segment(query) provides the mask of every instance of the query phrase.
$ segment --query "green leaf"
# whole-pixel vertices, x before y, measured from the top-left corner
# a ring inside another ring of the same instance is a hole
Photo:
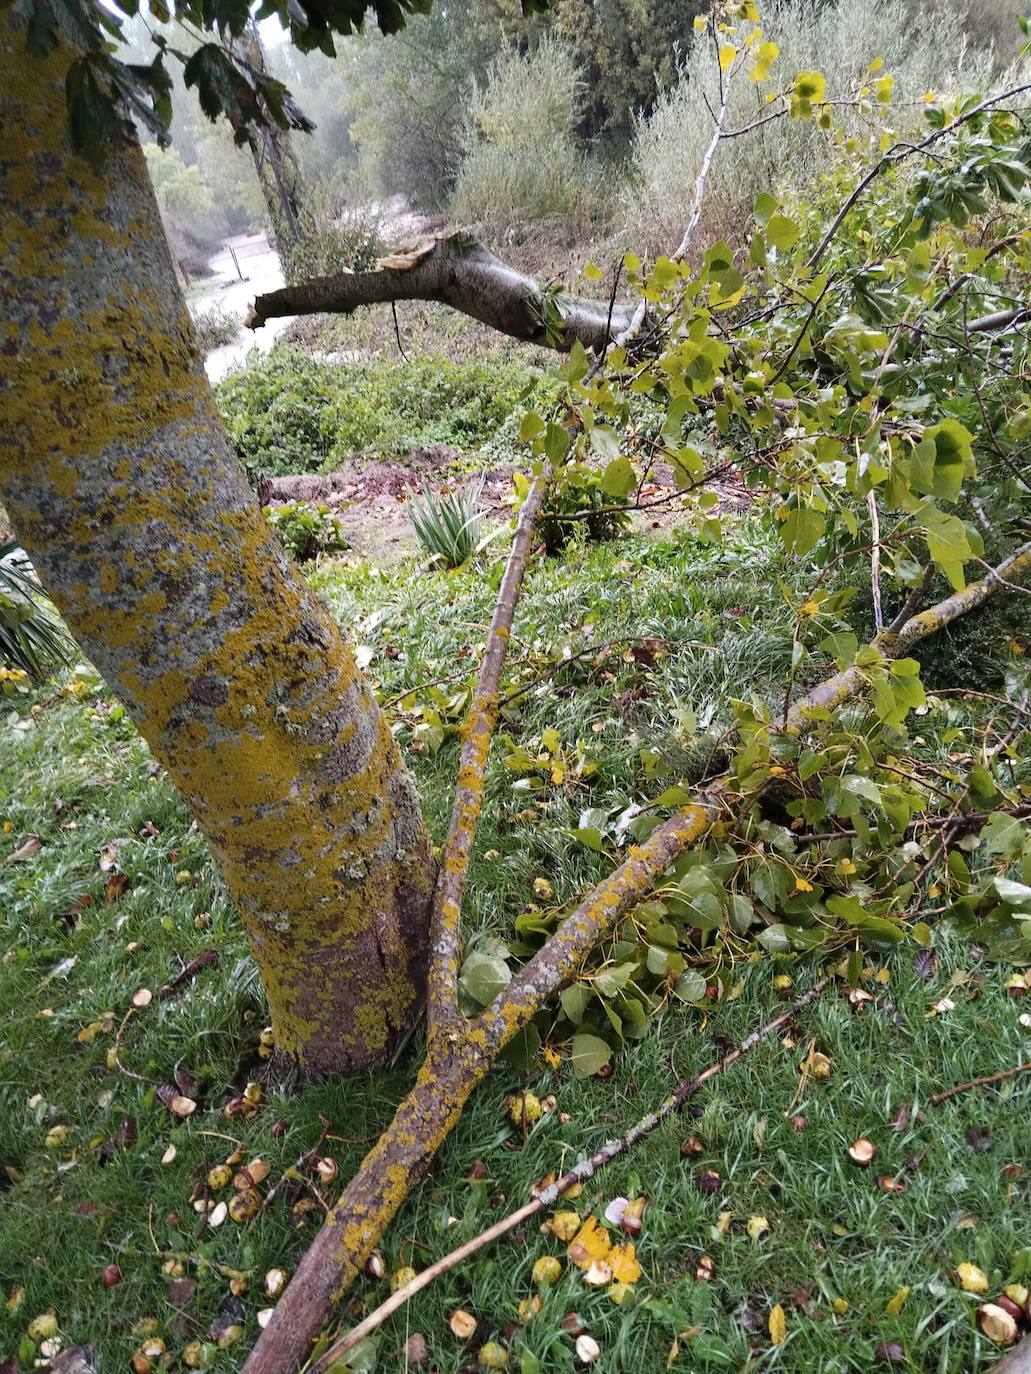
[[[571,1062],[574,1074],[578,1078],[588,1077],[596,1073],[610,1062],[612,1053],[611,1047],[599,1037],[582,1031],[573,1037],[571,1049]]]
[[[994,880],[995,887],[1000,897],[1007,905],[1019,907],[1031,911],[1031,886],[1002,877],[998,875]]]
[[[606,853],[607,851],[602,834],[597,827],[591,826],[573,829],[569,833],[588,848],[599,853]]]
[[[679,977],[673,988],[674,994],[682,1000],[696,1005],[705,999],[707,984],[705,978],[695,970],[688,970]]]
[[[819,541],[826,530],[826,518],[820,513],[810,508],[796,507],[789,511],[787,516],[780,526],[781,537],[787,549],[799,556],[805,556]]]
[[[1027,831],[1018,819],[1003,812],[993,812],[980,833],[980,840],[986,844],[986,852],[990,854],[999,854],[1014,857],[1021,852]]]
[[[781,213],[773,213],[766,224],[766,236],[769,243],[779,250],[785,250],[791,248],[799,237],[799,226],[791,219]]]
[[[609,462],[599,483],[599,487],[602,492],[616,501],[624,500],[633,490],[636,484],[636,476],[629,460],[624,456]]]
[[[546,429],[544,444],[544,450],[547,457],[551,462],[556,464],[561,462],[568,451],[570,442],[569,435],[564,427],[553,422],[548,422]]]
[[[490,1004],[511,979],[511,971],[503,958],[474,950],[464,960],[459,978],[459,988],[474,1002],[482,1007]]]
[[[575,1025],[579,1025],[583,1018],[587,1008],[594,996],[592,989],[585,984],[575,983],[560,992],[559,998],[564,1014]]]

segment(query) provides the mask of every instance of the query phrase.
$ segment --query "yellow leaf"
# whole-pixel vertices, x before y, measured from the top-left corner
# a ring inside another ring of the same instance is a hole
[[[839,1297],[834,1300],[833,1307],[836,1314],[840,1316],[846,1314],[849,1309],[849,1302],[843,1298]]]
[[[883,104],[889,104],[892,98],[892,91],[894,83],[894,78],[890,75],[886,74],[878,79],[874,85],[875,94],[878,101]]]
[[[732,44],[726,43],[721,45],[719,52],[719,64],[722,72],[726,72],[732,65],[737,55],[737,50]]]
[[[813,892],[813,885],[803,878],[796,875],[795,882],[795,891],[805,893]]]
[[[561,1053],[555,1048],[551,1046],[545,1046],[544,1051],[544,1057],[547,1063],[553,1070],[558,1068],[561,1062]]]
[[[898,1290],[887,1304],[885,1308],[885,1314],[889,1316],[897,1316],[901,1311],[906,1302],[910,1291],[909,1287],[903,1286]]]
[[[868,73],[872,75],[881,69],[883,65],[883,60],[881,57],[877,57],[868,65]]]
[[[785,1313],[782,1307],[778,1302],[771,1310],[768,1323],[771,1342],[775,1345],[779,1345],[785,1340],[787,1332]]]
[[[641,1276],[641,1268],[636,1258],[635,1245],[630,1242],[613,1247],[608,1254],[608,1262],[612,1270],[613,1277],[616,1283],[627,1285],[635,1283]]]
[[[607,1260],[611,1247],[607,1232],[598,1223],[594,1217],[588,1217],[570,1244],[567,1252],[569,1260],[583,1270],[588,1270],[594,1262]]]

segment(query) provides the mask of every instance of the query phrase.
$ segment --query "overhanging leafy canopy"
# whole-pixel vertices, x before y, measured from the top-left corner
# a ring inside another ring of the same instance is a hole
[[[335,38],[362,32],[369,14],[384,35],[403,30],[410,15],[429,12],[432,0],[265,0],[253,10],[246,0],[161,0],[106,0],[100,5],[87,0],[0,0],[0,8],[12,7],[26,19],[27,47],[35,57],[51,52],[62,35],[80,54],[70,66],[65,89],[74,148],[98,162],[105,146],[121,136],[133,118],[141,122],[162,146],[168,144],[172,107],[172,85],[166,63],[170,57],[183,65],[186,86],[195,88],[202,108],[211,120],[226,116],[240,145],[248,139],[248,129],[272,122],[284,129],[310,131],[313,127],[283,84],[249,62],[231,40],[241,36],[249,22],[277,17],[298,49],[336,55]],[[117,55],[124,20],[145,9],[159,25],[177,24],[181,32],[200,42],[191,53],[183,50],[159,31],[152,36],[158,53],[150,64],[123,62]],[[525,14],[547,10],[553,0],[520,0]]]

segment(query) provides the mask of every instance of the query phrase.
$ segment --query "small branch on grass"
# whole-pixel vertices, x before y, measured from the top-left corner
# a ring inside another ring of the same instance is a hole
[[[986,1086],[1011,1079],[1023,1073],[1031,1071],[1031,1060],[1016,1067],[995,1074],[974,1078],[931,1096],[931,1103],[936,1106],[968,1090],[979,1087]]]
[[[214,948],[208,948],[183,965],[180,971],[167,983],[159,989],[157,995],[159,999],[167,999],[174,995],[181,985],[193,977],[202,969],[208,967],[218,967],[220,960],[219,951]]]
[[[738,1046],[697,1076],[680,1080],[660,1106],[641,1119],[620,1138],[608,1141],[595,1153],[585,1157],[526,1204],[429,1266],[388,1298],[325,1352],[312,1367],[309,1374],[325,1374],[332,1364],[382,1325],[390,1316],[438,1278],[533,1217],[544,1212],[571,1188],[588,1180],[602,1167],[628,1151],[669,1117],[679,1111],[705,1084],[725,1071],[763,1040],[788,1023],[822,994],[831,980],[823,978],[782,1013],[746,1037]]]

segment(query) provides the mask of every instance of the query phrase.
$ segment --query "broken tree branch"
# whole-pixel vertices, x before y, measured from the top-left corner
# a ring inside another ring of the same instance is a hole
[[[544,1212],[573,1187],[592,1178],[597,1170],[628,1151],[670,1116],[678,1112],[705,1084],[725,1071],[763,1040],[791,1021],[807,1006],[822,994],[830,980],[824,977],[784,1011],[748,1036],[736,1047],[696,1077],[681,1079],[660,1106],[642,1118],[621,1137],[606,1142],[599,1150],[583,1158],[559,1178],[543,1189],[529,1202],[438,1260],[389,1297],[324,1353],[313,1366],[309,1374],[324,1374],[334,1362],[373,1332],[397,1310],[441,1275],[449,1271],[533,1217]]]
[[[552,472],[548,463],[531,486],[522,507],[500,587],[470,707],[461,730],[462,746],[452,816],[439,867],[431,920],[431,954],[427,993],[430,1035],[439,1034],[461,1020],[456,993],[461,949],[461,902],[482,804],[487,757],[500,710],[499,688],[515,610],[529,559],[533,532]]]
[[[429,1040],[427,1058],[393,1120],[358,1169],[300,1263],[292,1281],[246,1361],[241,1374],[287,1374],[305,1359],[334,1307],[363,1266],[365,1260],[458,1119],[468,1098],[488,1073],[501,1050],[580,968],[591,952],[639,902],[645,899],[677,859],[705,835],[723,800],[718,780],[700,800],[677,811],[593,890],[477,1019],[461,1021]],[[1010,580],[1031,570],[1031,542],[982,579],[914,617],[897,632],[885,631],[873,641],[885,661],[901,656],[914,644],[986,601]],[[867,673],[853,666],[834,675],[791,707],[787,728],[801,730],[813,710],[834,708],[866,688]]]
[[[379,260],[370,271],[336,273],[256,297],[245,323],[253,329],[276,317],[322,313],[350,314],[361,306],[409,300],[436,301],[522,341],[566,351],[577,341],[601,354],[611,338],[626,329],[631,315],[618,304],[585,299],[542,289],[534,279],[501,260],[468,233],[460,232],[428,238]]]

